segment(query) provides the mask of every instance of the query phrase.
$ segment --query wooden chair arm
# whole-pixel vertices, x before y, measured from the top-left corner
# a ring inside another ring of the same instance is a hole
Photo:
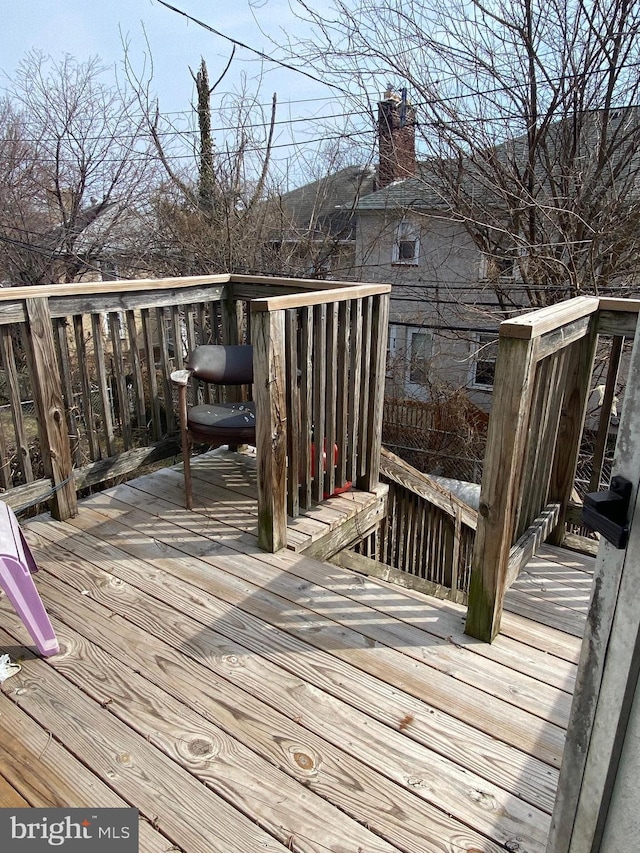
[[[192,374],[192,371],[185,369],[180,369],[172,372],[170,376],[171,380],[175,385],[182,386],[186,386]]]

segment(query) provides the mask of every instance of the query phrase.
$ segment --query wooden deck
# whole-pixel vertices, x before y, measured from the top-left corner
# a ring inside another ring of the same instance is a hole
[[[257,515],[246,463],[237,468],[229,456],[195,465],[197,510],[183,510],[180,472],[168,468],[82,501],[79,516],[64,524],[43,516],[24,526],[41,571],[34,577],[60,639],[62,653],[45,661],[23,649],[30,639],[4,597],[0,601],[0,651],[22,659],[22,671],[4,682],[0,696],[0,806],[137,806],[142,814],[140,851],[198,853],[271,851],[461,853],[542,853],[545,847],[569,712],[593,561],[547,547],[510,590],[500,637],[490,646],[463,635],[464,608],[373,580],[293,551],[265,554],[256,545]],[[317,524],[338,525],[343,502],[295,523],[292,537],[319,536]]]

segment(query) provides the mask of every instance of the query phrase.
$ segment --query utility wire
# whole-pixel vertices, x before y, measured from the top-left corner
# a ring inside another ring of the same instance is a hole
[[[237,46],[242,48],[254,54],[263,59],[300,74],[318,83],[322,84],[339,91],[346,95],[351,95],[347,90],[335,84],[331,83],[294,66],[278,59],[254,48],[217,30],[204,22],[171,5],[163,0],[157,0],[160,4],[191,21],[201,27]]]

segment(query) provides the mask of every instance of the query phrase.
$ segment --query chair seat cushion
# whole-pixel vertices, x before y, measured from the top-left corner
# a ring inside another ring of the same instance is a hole
[[[255,443],[255,404],[251,402],[204,404],[192,407],[188,411],[188,428],[194,440],[212,444],[241,443]]]

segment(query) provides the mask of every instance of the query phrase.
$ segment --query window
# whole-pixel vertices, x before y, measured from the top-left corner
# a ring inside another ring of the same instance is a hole
[[[407,332],[408,340],[408,354],[409,358],[408,371],[408,379],[410,383],[421,385],[426,385],[428,381],[432,338],[431,333],[421,330],[413,330],[409,329]]]
[[[493,282],[514,280],[516,276],[516,257],[512,252],[498,250],[490,256],[486,254],[482,256],[481,269],[481,279],[487,280]]]
[[[498,344],[497,333],[481,333],[476,337],[477,348],[473,368],[472,386],[477,388],[489,390],[493,388],[495,373],[495,368],[498,349]]]
[[[419,263],[419,235],[416,226],[404,220],[397,225],[393,249],[393,263],[399,264],[416,265]]]

